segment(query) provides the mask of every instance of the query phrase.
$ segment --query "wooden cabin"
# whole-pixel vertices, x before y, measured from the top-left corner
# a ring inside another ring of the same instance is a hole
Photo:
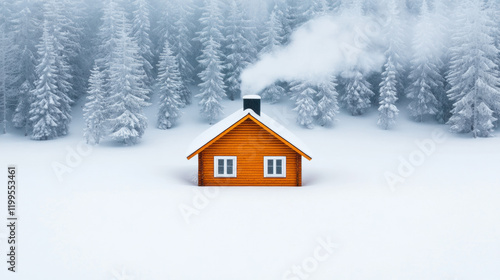
[[[271,118],[260,112],[260,96],[251,95],[243,97],[243,108],[214,125],[199,136],[190,146],[187,153],[187,158],[190,159],[198,155],[198,186],[302,186],[302,157],[311,160],[310,153],[305,145],[292,133]]]

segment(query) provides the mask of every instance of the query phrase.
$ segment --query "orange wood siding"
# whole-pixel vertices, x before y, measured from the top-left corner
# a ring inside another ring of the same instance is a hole
[[[302,156],[298,154],[296,154],[296,169],[297,175],[296,182],[297,186],[302,186]]]
[[[204,185],[203,178],[203,163],[204,165],[203,158],[203,152],[202,152],[197,156],[199,156],[198,165],[198,186],[202,186]]]
[[[198,154],[199,166],[199,185],[210,186],[301,186],[301,155],[300,155],[250,119],[248,119],[239,125]],[[237,178],[226,178],[214,177],[214,156],[237,156]],[[286,156],[286,178],[264,178],[264,156]]]

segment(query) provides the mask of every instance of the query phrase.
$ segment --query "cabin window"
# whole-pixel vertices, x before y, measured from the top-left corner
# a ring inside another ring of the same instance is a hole
[[[264,158],[264,177],[286,177],[286,157],[266,156]]]
[[[214,159],[214,177],[236,177],[237,163],[237,157],[235,156],[215,156]]]

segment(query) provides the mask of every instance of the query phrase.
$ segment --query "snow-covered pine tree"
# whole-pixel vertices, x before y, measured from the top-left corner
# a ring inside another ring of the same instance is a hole
[[[486,0],[485,7],[487,10],[493,22],[493,23],[492,38],[493,36],[495,46],[499,49],[500,49],[500,1],[494,0]],[[496,64],[498,65],[498,69],[500,69],[500,55],[499,53],[496,60]]]
[[[355,68],[348,71],[342,72],[343,90],[341,97],[341,104],[354,116],[363,114],[371,105],[371,99],[374,95],[369,82],[362,72],[358,69]],[[343,2],[342,12],[346,15],[353,17],[359,17],[363,15],[363,9],[362,0],[353,0],[350,2]]]
[[[83,4],[78,0],[66,1],[68,0],[45,0],[43,4],[44,12],[44,19],[46,19],[53,28],[54,38],[64,47],[61,49],[55,49],[61,53],[64,58],[68,60],[77,56],[81,48],[79,44],[81,33],[82,35],[82,28],[77,25],[76,20],[79,20],[81,16],[78,12],[78,10],[83,8]],[[73,3],[77,3],[82,6],[78,6]]]
[[[318,113],[318,106],[314,100],[314,96],[316,96],[317,92],[314,85],[309,82],[303,81],[293,82],[291,87],[292,95],[292,100],[294,100],[296,106],[293,110],[297,112],[297,122],[298,124],[307,128],[313,128],[314,120]]]
[[[494,22],[495,29],[494,32],[494,40],[497,47],[500,48],[500,2],[495,0],[487,0],[487,7],[490,12],[490,16]],[[500,61],[500,56],[499,59]]]
[[[10,31],[9,28],[12,24],[12,15],[11,15],[13,11],[13,3],[4,1],[0,2],[0,23],[3,27],[3,31],[6,32]]]
[[[6,59],[7,61],[7,44],[5,28],[4,24],[0,24],[0,127],[0,131],[2,134],[6,134],[7,120],[7,86],[6,84],[8,79],[7,78]]]
[[[173,52],[176,57],[182,79],[186,87],[194,82],[194,67],[190,61],[190,57],[192,53],[192,45],[191,40],[194,27],[193,23],[191,21],[193,13],[192,1],[183,0],[176,6],[180,9],[176,12],[178,16],[174,23],[174,28],[177,32],[174,34],[175,38],[172,48]],[[188,92],[188,95],[181,96],[185,104],[191,104],[191,92]]]
[[[447,92],[449,90],[450,86],[446,78],[447,74],[449,70],[450,60],[451,36],[451,31],[453,27],[451,18],[454,13],[450,13],[455,9],[456,2],[449,0],[436,0],[434,3],[434,13],[432,14],[435,18],[433,21],[434,25],[432,30],[435,36],[441,40],[435,42],[434,46],[437,48],[442,48],[436,53],[440,53],[440,55],[436,55],[442,60],[442,64],[440,67],[439,72],[443,82],[443,88],[438,90],[434,94],[439,104],[438,111],[435,116],[437,121],[441,123],[446,123],[451,116],[451,112],[453,103],[448,97]],[[440,41],[442,45],[438,45]]]
[[[261,55],[266,53],[270,53],[274,51],[276,47],[280,46],[283,40],[282,36],[283,32],[283,26],[279,19],[277,13],[279,12],[278,7],[275,3],[275,5],[269,16],[267,23],[266,28],[261,39],[261,43],[263,47],[260,52]]]
[[[392,60],[392,56],[389,56],[385,65],[384,66],[384,70],[382,74],[382,81],[380,85],[379,108],[378,107],[379,115],[377,124],[384,129],[388,129],[392,127],[395,123],[395,119],[399,111],[395,104],[397,100],[397,91],[396,86],[397,82],[396,75],[396,68],[395,64]]]
[[[240,75],[244,68],[246,68],[253,59],[256,52],[254,47],[247,37],[247,33],[253,30],[248,30],[250,27],[244,23],[246,23],[245,15],[240,4],[237,0],[230,0],[228,8],[228,16],[227,16],[224,30],[226,35],[225,38],[227,53],[224,65],[225,71],[225,83],[227,87],[226,93],[229,99],[232,100],[239,98],[241,96],[240,83],[241,85]]]
[[[113,58],[114,50],[118,44],[119,30],[121,29],[122,19],[124,12],[115,0],[107,0],[103,5],[103,14],[101,20],[102,24],[101,24],[97,35],[99,44],[98,45],[95,60],[96,64],[102,72],[104,77],[104,82],[103,87],[106,93],[109,93],[110,70],[111,62],[115,59]]]
[[[122,142],[128,145],[137,143],[144,133],[147,127],[147,121],[142,108],[150,104],[146,102],[149,91],[145,86],[143,82],[146,76],[139,52],[138,44],[133,40],[131,32],[133,30],[122,12],[120,28],[118,32],[117,44],[114,48],[110,65],[109,90],[109,99],[107,113],[110,135],[112,139]]]
[[[151,21],[152,26],[154,49],[154,53],[159,55],[163,51],[162,47],[165,45],[165,40],[169,40],[174,32],[173,27],[174,19],[176,15],[175,7],[177,6],[177,0],[169,0],[167,1],[163,1],[157,8],[152,10],[153,21],[155,16],[157,17],[155,26]]]
[[[70,29],[71,24],[67,22],[63,14],[64,9],[60,0],[49,0],[44,3],[44,20],[49,29],[48,30],[53,44],[55,73],[54,77],[57,89],[56,93],[57,93],[60,99],[58,108],[64,116],[58,131],[58,136],[66,135],[69,129],[69,124],[71,120],[71,104],[75,101],[70,98],[74,91],[71,82],[72,77],[71,72],[71,68],[68,62],[69,57],[73,57],[77,44],[65,29]]]
[[[183,106],[191,104],[192,100],[192,93],[188,86],[194,82],[194,67],[191,61],[191,57],[193,50],[191,40],[194,28],[194,24],[192,22],[193,13],[192,1],[186,1],[184,0],[177,3],[174,10],[176,15],[174,19],[172,32],[169,40],[173,52],[176,57],[182,81],[182,91],[179,93],[181,100]]]
[[[379,115],[377,124],[383,129],[390,129],[394,124],[399,111],[396,106],[396,102],[398,99],[398,95],[402,95],[404,89],[402,77],[404,70],[402,59],[404,47],[403,38],[405,33],[402,27],[402,22],[398,5],[395,0],[391,0],[388,4],[388,15],[387,20],[383,28],[384,34],[384,38],[387,42],[387,49],[385,52],[386,61],[382,75],[382,80],[380,84],[379,109],[378,107]]]
[[[70,65],[72,78],[70,82],[73,91],[70,95],[70,98],[75,101],[84,96],[87,92],[90,73],[94,63],[94,55],[93,57],[96,30],[91,28],[93,24],[93,16],[89,10],[89,5],[87,0],[63,0],[64,15],[68,24],[64,25],[62,30],[70,35],[70,39],[73,41],[72,48],[73,55],[68,58],[68,64]]]
[[[314,17],[315,7],[315,1],[313,0],[309,1],[298,1],[302,3],[300,3],[300,10],[302,10],[302,23],[303,23],[313,18]]]
[[[277,21],[281,26],[280,30],[279,28],[280,33],[278,34],[280,39],[281,39],[280,44],[286,44],[288,41],[292,31],[290,28],[289,20],[287,16],[287,5],[286,0],[277,0],[273,9],[274,13],[275,11]]]
[[[97,66],[95,66],[91,73],[89,80],[89,89],[87,95],[87,100],[83,108],[84,114],[84,118],[86,125],[84,131],[84,137],[86,140],[87,144],[99,144],[100,140],[105,136],[105,119],[104,114],[106,106],[105,103],[105,93],[103,88],[104,78]]]
[[[286,4],[286,10],[285,14],[287,18],[287,22],[289,26],[289,30],[292,32],[303,23],[310,19],[307,14],[307,5],[310,4],[309,1],[293,0],[285,0]],[[292,34],[288,34],[288,36],[290,35]]]
[[[158,64],[158,71],[157,84],[159,88],[160,104],[158,115],[157,127],[160,129],[169,129],[175,124],[180,117],[181,113],[179,108],[183,105],[179,95],[183,89],[182,79],[179,71],[176,58],[171,51],[168,41],[165,41],[165,45]]]
[[[331,8],[328,0],[312,0],[311,7],[310,5],[310,10],[309,15],[310,13],[310,18],[327,15],[331,10]]]
[[[271,85],[265,88],[260,94],[263,100],[268,101],[272,103],[276,103],[280,100],[282,96],[284,96],[286,92],[284,88],[280,85],[280,82],[276,82]]]
[[[385,56],[390,59],[394,67],[395,85],[398,96],[402,96],[404,92],[404,83],[403,78],[405,75],[405,70],[404,65],[407,63],[403,61],[406,56],[406,52],[407,46],[405,46],[405,37],[407,33],[404,27],[404,22],[401,18],[400,8],[396,0],[390,0],[388,3],[388,11],[387,18],[383,27],[383,36],[387,43],[387,49],[385,52]]]
[[[70,79],[71,91],[68,96],[74,101],[85,95],[88,87],[88,80],[93,63],[92,49],[85,49],[85,47],[89,48],[93,48],[92,42],[95,40],[91,37],[96,33],[88,29],[90,15],[88,13],[88,4],[86,0],[59,0],[63,2],[60,6],[61,23],[62,21],[61,31],[67,34],[70,45],[65,45],[69,50],[70,55],[66,58],[70,67],[71,81]]]
[[[132,13],[133,15],[133,36],[139,47],[139,53],[141,57],[144,70],[146,74],[147,78],[144,82],[146,86],[150,86],[153,79],[154,79],[152,61],[153,61],[152,44],[150,37],[150,20],[149,16],[150,12],[150,6],[147,0],[134,0],[132,4],[134,8]]]
[[[200,92],[196,97],[200,97],[201,114],[205,118],[212,124],[220,117],[223,108],[219,102],[225,95],[225,88],[223,80],[222,65],[223,55],[221,51],[221,43],[224,39],[221,32],[222,28],[222,18],[220,10],[220,4],[219,0],[206,0],[203,7],[203,12],[200,21],[202,29],[198,34],[198,39],[202,45],[202,53],[198,59],[202,70],[198,75],[202,82],[199,84]]]
[[[15,106],[12,118],[13,125],[18,128],[24,128],[26,135],[29,133],[28,121],[27,120],[31,104],[30,99],[30,91],[34,89],[36,77],[35,72],[37,61],[35,55],[37,51],[36,44],[40,27],[37,17],[32,11],[32,2],[28,0],[17,0],[12,3],[15,10],[12,14],[12,38],[14,46],[14,50],[13,59],[17,62],[11,77],[12,81],[13,98],[12,102]]]
[[[51,33],[47,21],[45,21],[41,41],[38,47],[38,53],[40,57],[40,61],[36,69],[38,79],[36,82],[36,87],[30,93],[32,100],[29,113],[29,126],[31,129],[31,139],[38,140],[48,140],[67,133],[67,125],[69,122],[68,116],[65,111],[64,99],[65,95],[57,86],[57,71],[56,58],[58,55],[54,47],[54,38]]]
[[[263,36],[260,41],[262,46],[263,46],[260,52],[261,56],[268,53],[272,53],[284,41],[283,37],[284,31],[284,24],[279,20],[284,18],[279,16],[280,12],[281,12],[277,2],[270,14],[263,33]],[[279,101],[281,97],[285,95],[285,89],[282,87],[280,82],[276,82],[264,89],[261,93],[262,99],[266,101],[270,101],[271,103],[275,103]]]
[[[450,71],[447,77],[451,87],[448,91],[448,95],[453,102],[452,116],[448,122],[453,132],[462,133],[467,133],[471,132],[474,137],[487,137],[492,135],[496,119],[494,114],[500,112],[500,90],[498,86],[500,82],[498,67],[495,63],[499,54],[499,49],[495,46],[493,37],[494,29],[493,22],[488,11],[481,0],[466,0],[457,8],[456,26],[452,38]]]
[[[56,80],[58,89],[67,96],[69,104],[71,104],[78,99],[79,95],[84,92],[84,88],[79,89],[78,95],[71,82],[73,81],[72,70],[77,64],[71,65],[68,63],[76,57],[80,51],[79,38],[80,28],[76,27],[76,23],[72,20],[72,16],[68,14],[70,10],[66,7],[62,0],[48,0],[44,2],[44,18],[48,23],[51,29],[50,31],[53,35],[54,39],[54,49],[57,55],[55,58],[58,78]]]
[[[194,9],[192,0],[170,0],[165,3],[165,7],[163,11],[155,32],[159,34],[159,39],[157,44],[159,49],[157,53],[161,53],[166,40],[168,40],[173,53],[176,57],[182,79],[184,89],[180,94],[183,106],[191,104],[192,100],[192,94],[188,86],[194,82],[194,67],[191,60],[193,50],[192,39],[192,35],[194,28],[193,19]]]
[[[0,69],[0,133],[5,134],[7,129],[7,91],[6,80],[7,82],[6,74],[4,69]],[[0,63],[5,63],[5,51],[1,49],[3,47],[2,45],[5,40],[4,35],[0,34]],[[0,25],[0,32],[1,32],[3,28]]]
[[[9,68],[13,66],[10,62],[9,56],[13,53],[12,42],[11,44],[10,33],[7,29],[7,20],[6,16],[7,14],[6,3],[0,3],[0,133],[6,134],[7,122],[7,112],[8,110],[7,97],[10,86],[10,80],[11,73]]]
[[[434,32],[434,22],[431,18],[426,0],[424,0],[419,18],[415,28],[415,34],[413,40],[413,58],[411,62],[411,71],[408,78],[409,84],[406,90],[406,95],[411,101],[408,106],[411,116],[417,121],[422,122],[425,115],[434,115],[438,113],[441,108],[436,96],[444,93],[443,77],[439,71],[443,64],[439,55],[439,46],[435,46],[440,43],[439,38],[436,38]]]
[[[330,0],[329,2],[328,0],[330,10],[329,14],[338,14],[340,12],[343,0]]]
[[[344,93],[341,98],[342,103],[347,110],[354,116],[363,114],[371,105],[371,99],[374,95],[373,91],[370,89],[370,85],[360,70],[354,70],[350,73],[345,73],[342,75],[349,75],[345,78]]]
[[[328,80],[318,83],[317,88],[317,93],[316,97],[317,101],[317,119],[318,123],[322,126],[328,126],[332,125],[335,120],[335,117],[339,111],[338,101],[338,97],[336,77],[333,74]]]
[[[304,11],[304,20],[306,21],[312,19],[316,17],[324,16],[332,12],[332,5],[334,1],[328,0],[312,0],[310,1],[303,1],[302,4],[302,8]]]
[[[31,97],[30,92],[34,89],[35,85],[31,85],[29,81],[27,80],[19,86],[17,93],[18,97],[18,103],[12,118],[13,126],[19,128],[24,128],[26,137],[30,132],[28,117],[29,117],[29,112],[31,105],[32,100]]]
[[[247,6],[241,4],[242,8],[241,12],[243,17],[242,22],[242,27],[243,31],[242,33],[249,43],[248,50],[249,51],[248,55],[250,63],[254,62],[258,58],[258,54],[261,48],[260,44],[259,35],[259,27],[263,23],[257,19],[250,16],[250,12]]]
[[[200,84],[200,93],[195,96],[201,98],[199,105],[202,107],[200,111],[203,117],[206,118],[211,125],[223,114],[223,108],[220,102],[225,95],[222,70],[222,64],[216,50],[220,49],[220,44],[215,41],[211,38],[206,42],[206,46],[204,47],[202,57],[199,61],[204,68],[202,72],[198,74],[202,82]]]

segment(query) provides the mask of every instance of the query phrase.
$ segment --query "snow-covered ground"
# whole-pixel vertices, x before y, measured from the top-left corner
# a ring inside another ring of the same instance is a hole
[[[45,142],[31,141],[18,132],[0,136],[0,167],[4,178],[0,180],[0,216],[6,217],[6,168],[9,163],[18,165],[19,193],[19,231],[18,274],[8,272],[4,260],[0,266],[0,279],[69,279],[74,280],[149,279],[215,279],[220,280],[319,279],[500,279],[500,137],[478,139],[447,133],[448,127],[430,122],[422,124],[412,122],[405,116],[400,116],[396,128],[387,132],[376,127],[375,110],[362,117],[352,117],[343,112],[333,128],[316,127],[312,130],[300,128],[294,122],[295,114],[283,105],[263,104],[263,111],[287,127],[313,149],[312,161],[303,161],[303,188],[244,187],[240,188],[200,188],[196,186],[197,158],[188,161],[184,155],[189,142],[209,126],[199,118],[197,106],[188,107],[179,125],[167,132],[154,128],[155,108],[148,108],[150,127],[138,145],[125,147],[107,141],[90,149],[82,143],[81,109],[76,110],[70,133],[67,137]],[[7,229],[2,218],[0,230],[0,260],[5,258]],[[227,116],[241,107],[241,101],[224,102]]]

